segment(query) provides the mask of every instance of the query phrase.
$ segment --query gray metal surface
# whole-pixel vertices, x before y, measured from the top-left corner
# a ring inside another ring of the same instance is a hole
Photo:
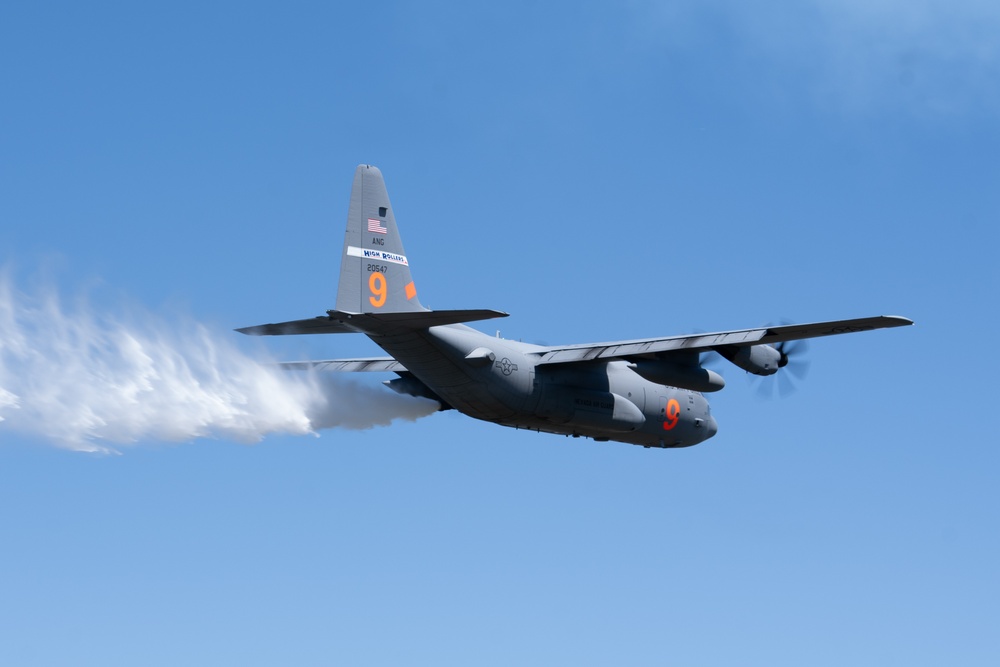
[[[411,277],[407,256],[399,235],[394,214],[381,172],[371,165],[358,165],[354,177],[342,255],[342,263],[336,310],[351,313],[420,311],[424,310],[416,294],[416,286]]]
[[[552,346],[543,356],[539,363],[560,363],[599,359],[605,360],[645,356],[674,351],[708,351],[723,346],[743,346],[773,343],[902,326],[911,325],[911,320],[896,316],[879,316],[873,317],[761,328],[702,334],[696,334],[603,343]]]
[[[351,313],[332,310],[325,316],[293,321],[260,325],[236,329],[240,333],[258,336],[345,333],[363,333],[380,335],[404,330],[425,329],[429,327],[507,317],[506,312],[484,309],[456,310],[364,313]]]
[[[381,357],[377,358],[366,358],[344,359],[323,360],[292,362],[283,362],[278,365],[287,370],[304,370],[315,369],[325,371],[348,372],[405,372],[406,368],[398,361],[390,357]]]

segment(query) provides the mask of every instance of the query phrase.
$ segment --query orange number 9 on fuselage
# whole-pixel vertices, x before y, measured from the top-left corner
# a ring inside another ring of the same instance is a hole
[[[663,426],[664,430],[670,430],[677,426],[679,421],[680,407],[679,402],[675,399],[672,398],[667,401]]]

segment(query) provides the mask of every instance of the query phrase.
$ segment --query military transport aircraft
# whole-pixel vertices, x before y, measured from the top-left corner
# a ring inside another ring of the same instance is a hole
[[[336,307],[320,317],[237,329],[249,335],[364,333],[391,357],[282,363],[288,369],[394,372],[399,377],[384,383],[399,393],[430,398],[471,417],[515,428],[663,448],[697,445],[716,434],[718,427],[703,393],[723,389],[724,379],[701,364],[702,353],[714,352],[744,370],[762,377],[788,371],[789,341],[913,324],[907,318],[888,316],[591,344],[544,346],[492,337],[462,323],[507,316],[496,310],[429,310],[421,305],[381,172],[371,165],[357,166],[351,193]]]

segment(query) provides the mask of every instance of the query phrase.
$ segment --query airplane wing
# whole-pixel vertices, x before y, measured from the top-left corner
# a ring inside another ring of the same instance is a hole
[[[342,359],[290,362],[283,362],[278,365],[282,368],[288,370],[308,370],[314,368],[325,371],[340,372],[406,372],[406,368],[400,363],[391,357],[372,357],[370,358]]]
[[[612,342],[604,343],[549,347],[541,356],[539,364],[549,364],[640,357],[672,352],[702,352],[728,346],[748,346],[760,344],[774,344],[780,342],[886,328],[913,325],[912,320],[896,316],[875,317],[804,324],[777,326],[722,332]]]

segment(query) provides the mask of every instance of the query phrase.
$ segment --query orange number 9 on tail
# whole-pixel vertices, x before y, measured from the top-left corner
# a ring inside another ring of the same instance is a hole
[[[374,272],[370,274],[368,283],[373,296],[368,297],[372,307],[378,308],[384,305],[387,297],[387,285],[385,277],[381,272]]]

